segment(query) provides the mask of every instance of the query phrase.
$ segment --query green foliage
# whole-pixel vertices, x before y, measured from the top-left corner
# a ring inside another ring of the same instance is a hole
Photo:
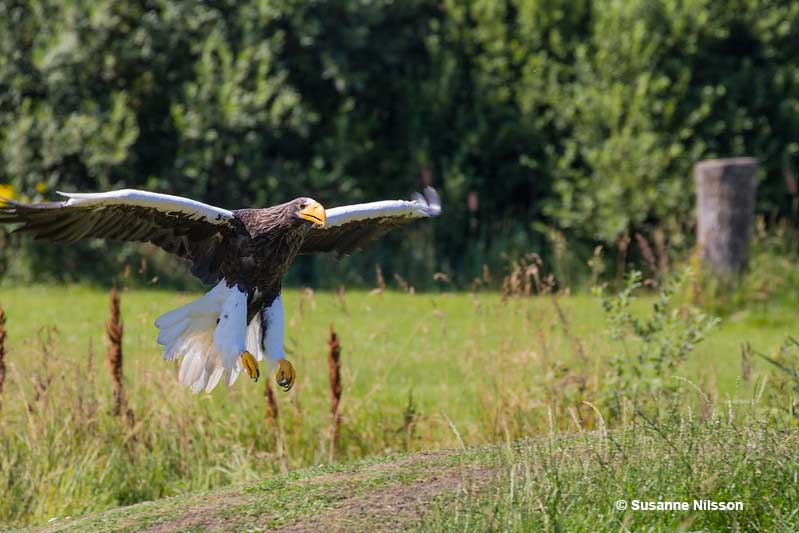
[[[608,297],[599,289],[602,306],[611,325],[610,333],[613,340],[620,341],[623,349],[614,355],[611,363],[616,376],[609,384],[612,390],[607,391],[615,398],[622,396],[628,397],[634,402],[645,402],[666,392],[675,392],[678,385],[673,379],[677,370],[705,337],[716,328],[720,321],[696,309],[679,305],[679,297],[691,272],[675,273],[666,285],[661,289],[652,305],[651,313],[643,318],[635,316],[631,310],[631,304],[636,290],[642,287],[642,274],[636,270],[628,274],[626,285],[616,296]]]
[[[620,234],[661,224],[678,232],[690,227],[692,164],[704,157],[751,155],[761,160],[759,210],[787,215],[793,206],[783,178],[799,167],[799,4],[774,1],[634,0],[373,1],[134,1],[12,0],[0,3],[0,182],[12,181],[22,196],[40,200],[58,189],[102,190],[126,185],[186,195],[226,207],[270,205],[306,193],[329,205],[403,195],[429,181],[443,191],[445,214],[434,230],[420,230],[409,239],[395,236],[347,266],[353,281],[365,282],[379,261],[417,284],[428,284],[437,269],[467,283],[487,264],[495,271],[505,253],[516,256],[535,250],[548,261],[554,246],[536,227],[553,227],[581,240],[579,255],[588,257],[596,241],[613,242]],[[80,265],[82,274],[106,281],[110,264],[86,246],[66,253],[25,247],[24,253],[47,259],[49,273],[33,273],[33,277],[60,278],[65,267]],[[294,280],[335,283],[324,260],[303,259]]]
[[[782,345],[774,354],[769,355],[753,350],[747,342],[743,347],[744,351],[753,353],[767,362],[774,367],[775,371],[773,378],[774,384],[768,395],[769,404],[778,410],[785,411],[793,421],[799,423],[799,340],[791,336],[787,336]]]
[[[697,265],[700,273],[695,283],[693,298],[696,303],[710,312],[724,316],[774,304],[778,302],[788,307],[799,308],[799,248],[796,244],[799,240],[799,226],[792,225],[787,220],[775,225],[767,232],[764,220],[758,220],[752,241],[748,269],[733,283],[719,278],[702,265]],[[693,259],[698,263],[698,256]]]
[[[624,231],[657,221],[675,220],[685,224],[693,206],[692,165],[701,158],[756,154],[761,166],[760,206],[771,208],[789,199],[778,176],[790,165],[796,166],[799,145],[788,139],[799,137],[799,121],[796,114],[799,98],[796,58],[799,4],[762,1],[749,3],[696,1],[607,0],[594,3],[588,38],[577,46],[573,78],[567,82],[556,106],[561,112],[559,127],[568,134],[563,142],[563,156],[556,161],[555,199],[548,211],[566,226],[603,240],[613,240]]]
[[[767,361],[781,370],[792,380],[796,394],[799,393],[799,339],[788,336],[785,341],[779,352],[784,362],[778,360],[763,354],[757,354]]]

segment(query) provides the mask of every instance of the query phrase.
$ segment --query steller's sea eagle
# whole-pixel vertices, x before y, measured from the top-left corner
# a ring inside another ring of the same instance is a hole
[[[157,342],[164,347],[164,360],[173,360],[183,355],[178,381],[196,393],[202,390],[211,391],[222,379],[231,386],[243,368],[254,381],[259,377],[258,361],[266,357],[277,366],[276,381],[285,392],[292,388],[296,375],[292,364],[284,358],[284,316],[281,295],[282,279],[297,255],[322,252],[351,253],[390,230],[418,218],[438,216],[441,212],[440,198],[432,188],[426,188],[423,194],[415,194],[412,200],[383,201],[326,209],[312,198],[300,198],[268,208],[230,211],[181,197],[129,189],[90,194],[58,193],[68,198],[61,202],[25,204],[8,200],[0,200],[0,223],[22,224],[14,231],[30,233],[34,238],[66,243],[88,238],[102,238],[121,241],[148,242],[190,261],[193,274],[204,282],[216,285],[201,298],[163,315],[154,322],[159,331]]]

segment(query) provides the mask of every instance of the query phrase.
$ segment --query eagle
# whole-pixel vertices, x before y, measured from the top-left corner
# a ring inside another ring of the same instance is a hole
[[[350,254],[393,229],[420,218],[435,217],[441,215],[441,202],[435,190],[428,187],[408,200],[380,201],[326,209],[315,199],[304,197],[267,208],[248,208],[231,211],[178,196],[128,189],[99,193],[60,193],[64,201],[28,204],[0,199],[0,223],[20,225],[13,231],[31,234],[34,239],[65,243],[91,238],[150,243],[191,262],[191,273],[212,288],[198,299],[162,315],[154,322],[158,330],[157,343],[163,346],[163,358],[169,362],[182,356],[178,381],[195,392],[212,391],[221,380],[231,386],[243,369],[256,382],[260,375],[258,361],[267,360],[276,368],[275,380],[282,390],[289,391],[296,381],[296,371],[284,352],[285,321],[281,293],[283,278],[298,255],[321,253]]]

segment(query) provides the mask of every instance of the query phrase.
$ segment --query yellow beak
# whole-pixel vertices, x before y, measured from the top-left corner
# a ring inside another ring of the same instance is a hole
[[[299,216],[304,219],[312,222],[321,226],[325,225],[326,221],[326,213],[324,207],[319,203],[315,201],[310,201],[306,207],[300,212]]]

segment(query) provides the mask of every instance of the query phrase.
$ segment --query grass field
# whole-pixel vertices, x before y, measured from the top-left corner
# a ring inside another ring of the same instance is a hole
[[[795,531],[799,521],[799,486],[796,482],[799,459],[799,433],[772,430],[764,426],[743,428],[729,422],[697,423],[683,420],[673,426],[673,435],[662,435],[651,427],[632,426],[611,433],[591,432],[526,439],[507,445],[376,457],[353,462],[312,467],[252,483],[242,483],[211,491],[159,500],[75,519],[64,518],[51,522],[48,531],[127,530],[212,530],[259,531],[263,530],[326,531],[658,531]],[[742,509],[730,512],[693,510],[646,512],[630,510],[633,498],[640,501],[719,502],[741,502]],[[619,499],[628,503],[628,510],[617,509]]]
[[[607,336],[607,324],[597,299],[587,295],[502,299],[495,293],[447,293],[423,294],[348,292],[342,297],[328,292],[286,291],[287,351],[300,376],[292,393],[278,393],[278,426],[267,415],[263,384],[240,378],[234,387],[196,396],[176,385],[176,367],[161,360],[153,321],[158,315],[198,296],[157,290],[123,291],[125,386],[133,419],[111,417],[111,381],[105,365],[104,323],[108,320],[108,292],[94,288],[38,286],[0,289],[0,303],[7,313],[7,372],[0,423],[0,522],[20,526],[154,499],[239,484],[256,484],[284,470],[422,450],[461,449],[504,442],[507,449],[518,439],[537,435],[592,434],[602,427],[582,401],[592,401],[608,374],[608,360],[621,348]],[[747,411],[766,397],[773,370],[754,358],[751,373],[742,371],[740,346],[745,341],[761,352],[774,353],[788,333],[796,334],[799,294],[784,294],[729,314],[678,371],[686,409],[701,410],[705,397],[721,417],[725,409]],[[336,451],[332,446],[326,342],[331,323],[341,339],[343,385],[341,438]],[[469,506],[488,506],[523,529],[529,523],[510,506],[496,503],[490,488]],[[442,503],[426,524],[461,527],[463,516]],[[513,463],[529,468],[529,455],[522,454],[490,467],[502,487]],[[643,296],[632,308],[645,313],[653,299]],[[488,520],[486,512],[469,520]],[[528,502],[528,515],[539,504]],[[573,468],[585,470],[582,459]]]

